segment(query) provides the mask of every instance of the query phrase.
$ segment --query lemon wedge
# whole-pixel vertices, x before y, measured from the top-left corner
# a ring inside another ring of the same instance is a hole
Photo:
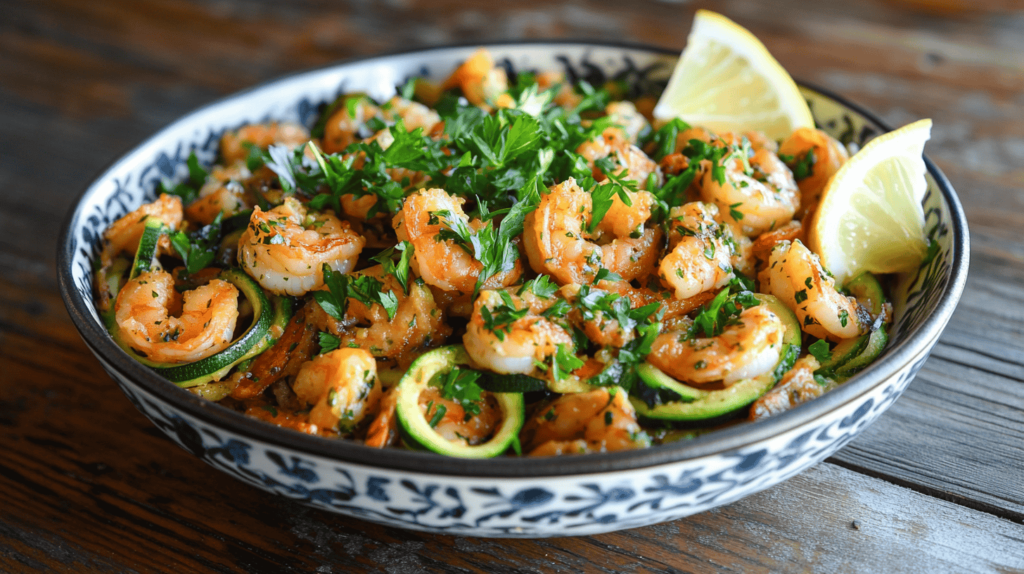
[[[806,102],[791,77],[752,33],[720,14],[705,10],[698,10],[685,48],[653,113],[657,119],[668,120],[678,117],[691,124],[719,132],[761,131],[774,140],[784,140],[798,127],[814,128],[814,121]]]
[[[808,231],[808,246],[820,256],[822,263],[835,277],[840,284],[864,271],[875,273],[895,273],[915,270],[920,265],[927,252],[922,201],[927,189],[923,151],[925,142],[929,139],[932,123],[929,118],[908,125],[870,141],[835,173],[825,189]]]

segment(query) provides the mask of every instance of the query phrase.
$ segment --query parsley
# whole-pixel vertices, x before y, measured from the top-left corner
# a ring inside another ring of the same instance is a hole
[[[570,346],[565,344],[558,344],[557,351],[551,360],[551,371],[555,381],[559,381],[568,377],[574,371],[584,365],[584,361],[577,357]]]
[[[729,206],[729,212],[731,217],[736,221],[740,221],[744,218],[744,214],[735,208],[743,205],[743,202],[737,202]]]
[[[694,338],[698,332],[703,332],[704,337],[713,337],[721,334],[726,326],[739,323],[737,317],[743,309],[749,308],[760,304],[760,300],[755,297],[753,293],[746,291],[741,291],[734,295],[730,296],[731,287],[726,287],[709,303],[701,307],[694,319],[693,323],[684,337],[685,341]]]
[[[795,303],[799,304],[807,300],[808,296],[807,295],[806,289],[801,289],[803,290],[796,291],[794,295]]]
[[[491,309],[486,306],[481,306],[481,315],[486,329],[493,332],[500,341],[504,341],[505,335],[511,332],[512,326],[516,321],[525,317],[529,312],[529,308],[518,309],[508,292],[504,291],[496,291],[504,303]]]
[[[521,292],[532,291],[538,297],[544,299],[550,299],[558,290],[557,284],[552,283],[549,276],[541,274],[534,279],[526,282],[523,286]]]
[[[177,196],[181,198],[184,205],[188,205],[197,199],[199,190],[205,183],[209,173],[199,163],[194,151],[191,151],[186,161],[189,175],[187,180],[172,186],[167,180],[162,180],[158,185],[158,193],[164,193]]]
[[[440,381],[442,397],[459,403],[466,412],[467,418],[481,413],[482,395],[483,390],[476,382],[482,374],[481,372],[456,367],[447,373],[441,375]]]
[[[447,409],[445,405],[440,404],[436,406],[434,415],[430,418],[429,424],[431,428],[435,428],[445,415],[447,413]],[[428,414],[430,411],[430,407],[434,404],[432,403],[428,405],[427,412]]]
[[[336,320],[343,321],[348,298],[352,298],[370,307],[374,304],[380,304],[386,312],[389,320],[393,319],[397,310],[398,303],[396,295],[390,291],[385,291],[383,284],[376,278],[368,276],[351,277],[345,274],[334,271],[325,263],[323,267],[324,282],[328,286],[328,290],[318,290],[313,293],[315,299],[325,312]]]
[[[220,243],[222,212],[218,214],[211,223],[192,233],[187,235],[183,232],[179,231],[170,236],[171,244],[182,258],[185,264],[186,271],[190,276],[210,265],[215,258]]]
[[[848,323],[849,315],[848,311],[844,310],[838,316],[842,327],[846,327]]]
[[[412,100],[415,95],[415,90],[417,82],[417,77],[410,77],[398,91],[399,95],[403,98],[407,100]]]
[[[808,351],[822,364],[828,362],[833,357],[827,340],[819,339],[808,347]]]
[[[410,261],[414,251],[413,245],[407,241],[402,241],[396,245],[387,249],[372,257],[370,259],[381,264],[384,272],[392,275],[398,280],[407,295],[409,292],[409,281]],[[401,255],[397,263],[392,259],[396,250],[400,251]]]
[[[790,161],[783,160],[793,171],[794,178],[798,181],[807,178],[812,174],[814,166],[816,162],[816,158],[813,147],[798,159],[791,156],[787,156]]]
[[[328,353],[340,347],[341,339],[333,334],[326,332],[320,332],[318,336],[320,349],[320,354]]]
[[[678,134],[692,127],[680,119],[676,118],[661,127],[652,133],[648,141],[654,146],[654,152],[652,158],[656,161],[660,161],[666,156],[674,153],[677,140]]]

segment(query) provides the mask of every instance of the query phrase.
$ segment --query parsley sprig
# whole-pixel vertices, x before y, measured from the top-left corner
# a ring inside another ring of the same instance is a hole
[[[739,323],[738,316],[743,310],[760,304],[760,300],[750,291],[740,291],[731,295],[731,287],[727,286],[719,292],[711,302],[701,307],[697,313],[692,324],[685,335],[684,340],[690,340],[698,336],[702,332],[704,337],[714,337],[720,335],[727,326]]]
[[[221,237],[221,231],[222,213],[218,213],[212,222],[190,234],[180,231],[170,235],[171,244],[183,259],[187,274],[192,275],[210,265],[215,260]]]
[[[483,390],[476,382],[481,376],[482,372],[457,367],[439,376],[439,381],[442,397],[459,403],[465,411],[465,420],[467,421],[474,416],[480,414],[483,400]]]
[[[378,279],[368,276],[354,277],[334,271],[325,263],[322,268],[325,282],[329,290],[320,290],[313,293],[315,299],[324,311],[337,321],[343,321],[349,298],[355,299],[368,307],[378,303],[386,311],[389,320],[394,318],[398,305],[397,296],[389,290],[385,290],[384,286]]]
[[[209,174],[207,170],[200,165],[197,157],[194,151],[191,151],[186,161],[189,175],[188,179],[175,185],[171,185],[169,181],[163,179],[158,185],[158,192],[177,196],[181,198],[184,205],[188,205],[197,199],[200,188],[204,185]]]

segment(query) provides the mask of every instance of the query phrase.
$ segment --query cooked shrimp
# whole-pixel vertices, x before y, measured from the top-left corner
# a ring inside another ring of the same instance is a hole
[[[383,448],[397,444],[399,436],[398,421],[396,412],[398,397],[398,389],[394,387],[384,393],[379,403],[378,413],[368,427],[364,444],[374,448]]]
[[[673,290],[677,299],[687,299],[707,290],[724,287],[735,276],[732,267],[733,247],[732,234],[728,227],[718,224],[715,218],[718,214],[718,208],[712,204],[694,202],[670,209],[670,224],[669,244],[673,251],[663,257],[659,265],[659,274],[662,284],[667,288]]]
[[[226,217],[253,207],[247,200],[242,182],[253,176],[244,163],[240,162],[228,167],[215,166],[211,171],[206,183],[200,188],[197,200],[193,202],[186,208],[184,213],[188,220],[197,222],[207,225],[213,222],[218,214]]]
[[[495,107],[512,107],[515,102],[507,92],[508,88],[508,79],[504,68],[496,66],[490,53],[485,48],[480,48],[456,69],[448,79],[441,85],[441,91],[456,87],[460,89],[468,101],[476,106],[489,111]]]
[[[365,243],[365,239],[351,230],[350,224],[342,221],[330,213],[307,213],[303,205],[295,198],[287,198],[284,204],[265,212],[255,207],[249,224],[239,240],[238,259],[241,267],[265,288],[276,294],[300,296],[324,284],[322,266],[326,264],[337,272],[346,273],[352,269]]]
[[[603,181],[608,178],[596,164],[597,159],[610,158],[617,167],[615,171],[616,176],[626,171],[624,179],[635,181],[641,190],[646,189],[648,177],[654,174],[660,186],[662,175],[657,163],[652,160],[641,150],[626,139],[626,133],[620,128],[613,126],[604,130],[601,135],[578,146],[575,152],[583,157],[591,168],[594,179],[599,182]]]
[[[522,433],[524,451],[528,452],[530,456],[549,456],[567,454],[584,454],[594,452],[609,452],[649,447],[650,441],[637,422],[635,411],[628,399],[627,393],[619,387],[596,389],[592,391],[565,395],[536,410],[531,418],[525,423]]]
[[[782,225],[791,220],[800,205],[800,192],[789,169],[773,152],[765,147],[755,151],[751,157],[744,157],[748,148],[744,146],[731,146],[733,153],[722,160],[725,166],[724,182],[720,183],[714,178],[714,170],[705,170],[701,180],[701,193],[703,200],[717,204],[723,221],[735,225],[749,238]]]
[[[590,282],[599,269],[604,268],[617,274],[627,281],[648,276],[653,271],[657,260],[662,231],[656,226],[645,227],[641,224],[649,218],[651,203],[646,191],[633,195],[637,198],[632,207],[613,208],[599,224],[594,235],[585,230],[592,217],[592,199],[590,194],[579,188],[572,177],[554,186],[542,197],[538,208],[525,217],[523,241],[532,268],[539,273],[550,274],[561,284]],[[590,240],[598,238],[599,234],[612,236],[610,243],[600,245]]]
[[[479,403],[480,412],[476,414],[469,414],[460,402],[444,398],[438,388],[429,386],[419,395],[419,406],[425,418],[430,422],[439,412],[443,413],[432,429],[449,442],[465,445],[476,445],[484,442],[493,435],[502,419],[501,409],[491,393],[484,392]]]
[[[679,380],[695,384],[704,384],[721,380],[726,386],[741,379],[755,377],[770,371],[779,362],[785,325],[766,305],[758,305],[743,310],[739,315],[737,323],[726,326],[720,335],[713,337],[695,337],[687,339],[683,330],[672,330],[658,336],[652,346],[652,353],[647,357],[650,363]]]
[[[225,132],[221,139],[221,155],[227,165],[246,160],[250,153],[249,146],[265,149],[272,145],[284,145],[291,149],[295,148],[309,141],[310,135],[306,128],[298,124],[286,122],[274,122],[267,124],[252,124],[244,126],[238,130]]]
[[[779,414],[822,395],[827,390],[814,379],[814,372],[821,366],[813,356],[806,356],[799,359],[791,370],[787,372],[776,386],[754,402],[750,410],[750,420],[756,421]]]
[[[842,295],[835,289],[835,281],[821,266],[818,256],[810,251],[800,240],[778,242],[769,257],[767,268],[758,275],[761,291],[773,295],[795,312],[805,332],[821,339],[836,341],[858,336],[866,332],[871,324],[870,316],[857,302],[855,298]]]
[[[118,330],[130,346],[152,361],[163,363],[184,363],[197,361],[224,350],[232,341],[238,314],[238,290],[230,283],[216,278],[207,284],[181,294],[177,292],[172,275],[162,270],[145,272],[128,281],[119,293],[115,303],[115,319]]]
[[[451,328],[444,321],[444,314],[438,309],[428,286],[411,280],[407,295],[398,280],[379,265],[357,272],[352,275],[373,277],[381,281],[384,290],[393,294],[397,300],[397,308],[393,317],[389,319],[387,311],[378,304],[368,306],[354,298],[349,298],[344,321],[339,322],[325,313],[316,302],[312,303],[310,321],[322,331],[328,331],[340,338],[342,346],[362,348],[369,351],[374,357],[394,360],[403,368],[408,366],[414,358],[430,347],[442,343],[451,332]]]
[[[636,144],[640,134],[651,126],[647,120],[637,109],[636,105],[629,101],[624,100],[609,103],[604,110],[606,114],[621,131],[629,143]]]
[[[583,96],[576,93],[571,84],[566,78],[564,73],[556,71],[545,71],[536,75],[537,86],[539,90],[547,90],[557,87],[557,90],[553,97],[553,102],[557,105],[565,109],[570,110],[574,109],[583,100]]]
[[[105,243],[101,255],[101,262],[104,267],[110,266],[114,257],[123,252],[134,254],[138,249],[139,242],[144,232],[147,219],[156,218],[160,220],[171,230],[175,230],[180,226],[183,216],[182,203],[179,197],[166,194],[161,194],[159,198],[152,203],[144,204],[134,211],[122,217],[108,227],[104,234]],[[160,238],[160,253],[171,253],[170,242],[166,235]]]
[[[506,291],[482,290],[476,300],[473,313],[463,338],[466,351],[477,364],[499,373],[510,374],[534,374],[538,372],[537,362],[543,364],[548,358],[556,354],[559,345],[573,346],[572,336],[566,328],[541,315],[544,309],[554,303],[554,299],[546,300],[527,292],[517,295]],[[485,320],[484,308],[491,320]],[[547,378],[542,374],[537,378]]]
[[[430,133],[435,126],[442,121],[439,114],[434,110],[420,103],[409,100],[399,96],[394,96],[381,107],[385,121],[392,122],[398,119],[402,119],[406,130],[410,132],[422,128],[424,133]]]
[[[779,156],[787,158],[786,164],[795,170],[802,163],[805,171],[809,166],[809,172],[795,173],[795,176],[804,176],[796,180],[801,192],[801,213],[811,213],[817,205],[821,195],[830,178],[849,158],[846,148],[839,142],[821,130],[803,127],[796,130],[783,142],[779,149]]]
[[[366,415],[375,411],[381,396],[381,386],[377,378],[376,362],[370,353],[361,349],[341,348],[319,356],[303,365],[291,387],[298,398],[313,407],[309,414],[310,422],[323,429],[337,430],[342,433],[350,433],[363,419]]]
[[[473,231],[481,229],[485,224],[478,220],[471,221],[462,209],[463,199],[452,196],[442,189],[434,188],[418,191],[407,197],[402,208],[392,221],[399,241],[408,240],[415,248],[411,264],[417,273],[426,283],[447,291],[473,292],[484,265],[453,239],[441,239],[439,232],[461,225]],[[486,280],[483,288],[495,288],[510,285],[518,279],[522,272],[522,263],[517,259],[512,270],[498,272]]]

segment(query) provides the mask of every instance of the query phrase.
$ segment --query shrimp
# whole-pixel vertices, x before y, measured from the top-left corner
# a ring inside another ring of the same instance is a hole
[[[436,305],[430,289],[426,285],[410,280],[408,295],[403,289],[397,278],[383,270],[382,266],[378,265],[352,274],[356,277],[372,277],[380,281],[384,291],[388,291],[397,298],[397,307],[394,315],[390,320],[385,309],[378,304],[369,306],[354,298],[348,299],[344,321],[338,321],[330,316],[315,302],[311,304],[310,321],[321,331],[327,331],[339,337],[342,346],[366,349],[376,358],[395,360],[401,367],[406,367],[427,348],[442,343],[451,333],[451,327],[446,324],[444,315]]]
[[[147,359],[160,363],[184,363],[197,361],[224,350],[232,341],[238,316],[238,289],[230,283],[216,278],[207,284],[181,294],[177,291],[171,274],[161,270],[142,273],[125,284],[114,303],[115,319],[119,333],[131,347],[144,354]]]
[[[620,130],[630,144],[636,144],[641,133],[646,130],[649,129],[650,125],[647,120],[637,109],[634,103],[624,100],[609,103],[604,110],[606,114]]]
[[[795,312],[804,332],[821,339],[837,341],[858,336],[865,333],[870,327],[871,319],[867,310],[860,306],[854,297],[844,296],[835,289],[835,281],[821,266],[818,256],[810,251],[800,240],[779,242],[772,251],[766,268],[758,275],[761,291],[773,295]]]
[[[322,267],[325,263],[335,271],[345,273],[352,269],[365,243],[365,239],[353,231],[349,223],[341,221],[330,213],[307,214],[303,205],[295,198],[286,198],[285,203],[265,212],[257,206],[252,213],[249,224],[239,240],[238,259],[240,266],[263,287],[278,295],[300,296],[324,284]]]
[[[701,179],[700,191],[704,201],[713,202],[718,205],[723,221],[738,228],[745,236],[754,237],[765,231],[771,230],[790,221],[800,205],[800,193],[790,169],[769,149],[764,147],[753,152],[753,156],[747,157],[749,146],[730,146],[733,152],[722,160],[725,167],[724,181],[720,182],[715,178],[714,170],[706,170]]]
[[[123,252],[134,254],[138,249],[139,242],[145,229],[147,220],[151,218],[157,218],[173,231],[180,227],[183,217],[182,203],[179,197],[167,194],[161,194],[157,200],[151,203],[144,204],[134,211],[122,217],[108,227],[104,234],[105,244],[101,253],[101,263],[104,267],[108,267],[112,264],[114,257]],[[170,239],[165,235],[161,237],[159,245],[160,253],[171,253]]]
[[[759,420],[779,414],[822,395],[827,390],[814,379],[814,372],[821,366],[813,356],[806,356],[799,359],[776,386],[758,399],[751,406],[749,419],[753,421]]]
[[[671,330],[658,336],[652,345],[652,353],[647,357],[650,363],[679,380],[695,384],[704,384],[720,380],[727,386],[741,379],[755,377],[770,371],[779,361],[783,343],[784,326],[780,318],[764,305],[757,305],[743,310],[739,315],[737,323],[727,325],[719,336],[707,338],[697,337],[687,338],[685,330]]]
[[[567,328],[540,314],[554,303],[555,299],[543,299],[526,290],[518,295],[506,291],[482,290],[478,297],[463,340],[467,353],[479,365],[499,373],[508,374],[534,374],[539,370],[538,366],[557,353],[559,345],[573,346],[572,337]]]
[[[818,204],[821,194],[832,176],[849,158],[846,148],[839,142],[821,130],[803,127],[794,131],[782,144],[779,149],[779,157],[786,157],[786,163],[794,172],[801,195],[801,211],[805,214],[810,214]]]
[[[564,73],[556,71],[546,71],[536,75],[537,86],[539,90],[557,89],[552,100],[555,104],[567,110],[571,110],[577,107],[583,99],[582,95],[576,93],[571,84],[567,80]]]
[[[473,292],[484,265],[454,239],[442,239],[441,231],[463,226],[473,232],[485,227],[484,223],[478,220],[470,221],[462,208],[463,199],[452,196],[442,189],[434,188],[418,191],[407,197],[402,208],[392,221],[399,241],[409,241],[415,246],[411,264],[419,276],[428,284],[447,291],[457,291],[464,294]],[[485,281],[483,288],[497,288],[513,284],[522,275],[522,264],[517,258],[512,269],[494,274]]]
[[[273,122],[268,124],[252,124],[244,126],[237,130],[225,132],[221,139],[221,155],[225,164],[232,164],[245,161],[250,152],[249,145],[264,149],[274,144],[285,145],[291,150],[309,141],[310,135],[307,129],[299,124],[287,122]]]
[[[472,414],[468,413],[463,405],[457,401],[444,398],[438,388],[429,385],[419,396],[418,403],[425,418],[430,421],[440,413],[440,418],[433,427],[434,431],[449,442],[465,445],[476,445],[484,442],[493,435],[502,419],[502,412],[494,396],[487,392],[482,393],[481,401],[477,403],[480,409],[480,413]]]
[[[384,393],[380,401],[378,412],[368,428],[364,442],[368,446],[375,448],[383,448],[394,445],[398,442],[399,433],[398,422],[396,411],[398,399],[398,388],[394,387]]]
[[[646,189],[649,176],[653,174],[660,186],[663,179],[659,166],[642,151],[627,139],[628,134],[618,127],[613,126],[607,128],[596,138],[583,143],[576,149],[576,153],[582,156],[591,168],[594,179],[599,182],[606,180],[607,176],[596,163],[599,159],[610,158],[617,167],[615,175],[625,174],[622,179],[635,181],[641,190]]]
[[[493,58],[486,49],[480,48],[456,69],[448,79],[441,85],[441,91],[458,87],[470,103],[487,111],[491,111],[495,107],[511,108],[516,104],[508,92],[508,79],[504,68],[495,66]]]
[[[312,407],[309,417],[311,423],[322,429],[337,430],[344,434],[350,433],[368,414],[376,411],[381,395],[381,386],[377,377],[376,362],[370,353],[361,349],[341,348],[319,356],[304,364],[296,376],[292,389],[297,397]]]
[[[562,285],[572,283],[588,283],[601,268],[607,268],[627,281],[648,276],[656,266],[662,234],[658,226],[644,227],[643,223],[649,219],[652,200],[648,192],[635,193],[632,207],[613,205],[592,234],[585,229],[592,219],[592,197],[580,188],[572,177],[550,188],[550,192],[543,196],[537,209],[527,215],[524,222],[523,242],[531,266],[535,271],[552,275]],[[613,236],[611,242],[601,245],[589,240]]]
[[[719,225],[715,219],[718,214],[718,208],[712,204],[694,202],[670,209],[670,227],[669,244],[673,251],[663,257],[659,265],[659,274],[662,284],[668,289],[674,290],[676,299],[687,299],[707,290],[724,287],[735,276],[732,265],[733,247],[732,234],[727,226]]]
[[[430,133],[441,121],[438,112],[420,103],[409,100],[399,96],[394,96],[381,107],[385,121],[392,122],[398,119],[402,119],[406,130],[411,132],[422,127],[424,133]]]
[[[536,410],[533,415],[525,424],[521,434],[524,450],[531,456],[550,456],[566,454],[584,454],[594,452],[608,452],[644,448],[650,445],[650,440],[638,424],[635,411],[628,399],[627,393],[621,387],[598,388],[592,391],[565,395]]]
[[[237,163],[228,167],[217,166],[212,169],[209,177],[199,191],[197,200],[193,202],[186,208],[184,213],[188,220],[208,225],[220,214],[226,217],[251,208],[251,203],[245,198],[245,190],[241,182],[253,176],[244,163]]]

